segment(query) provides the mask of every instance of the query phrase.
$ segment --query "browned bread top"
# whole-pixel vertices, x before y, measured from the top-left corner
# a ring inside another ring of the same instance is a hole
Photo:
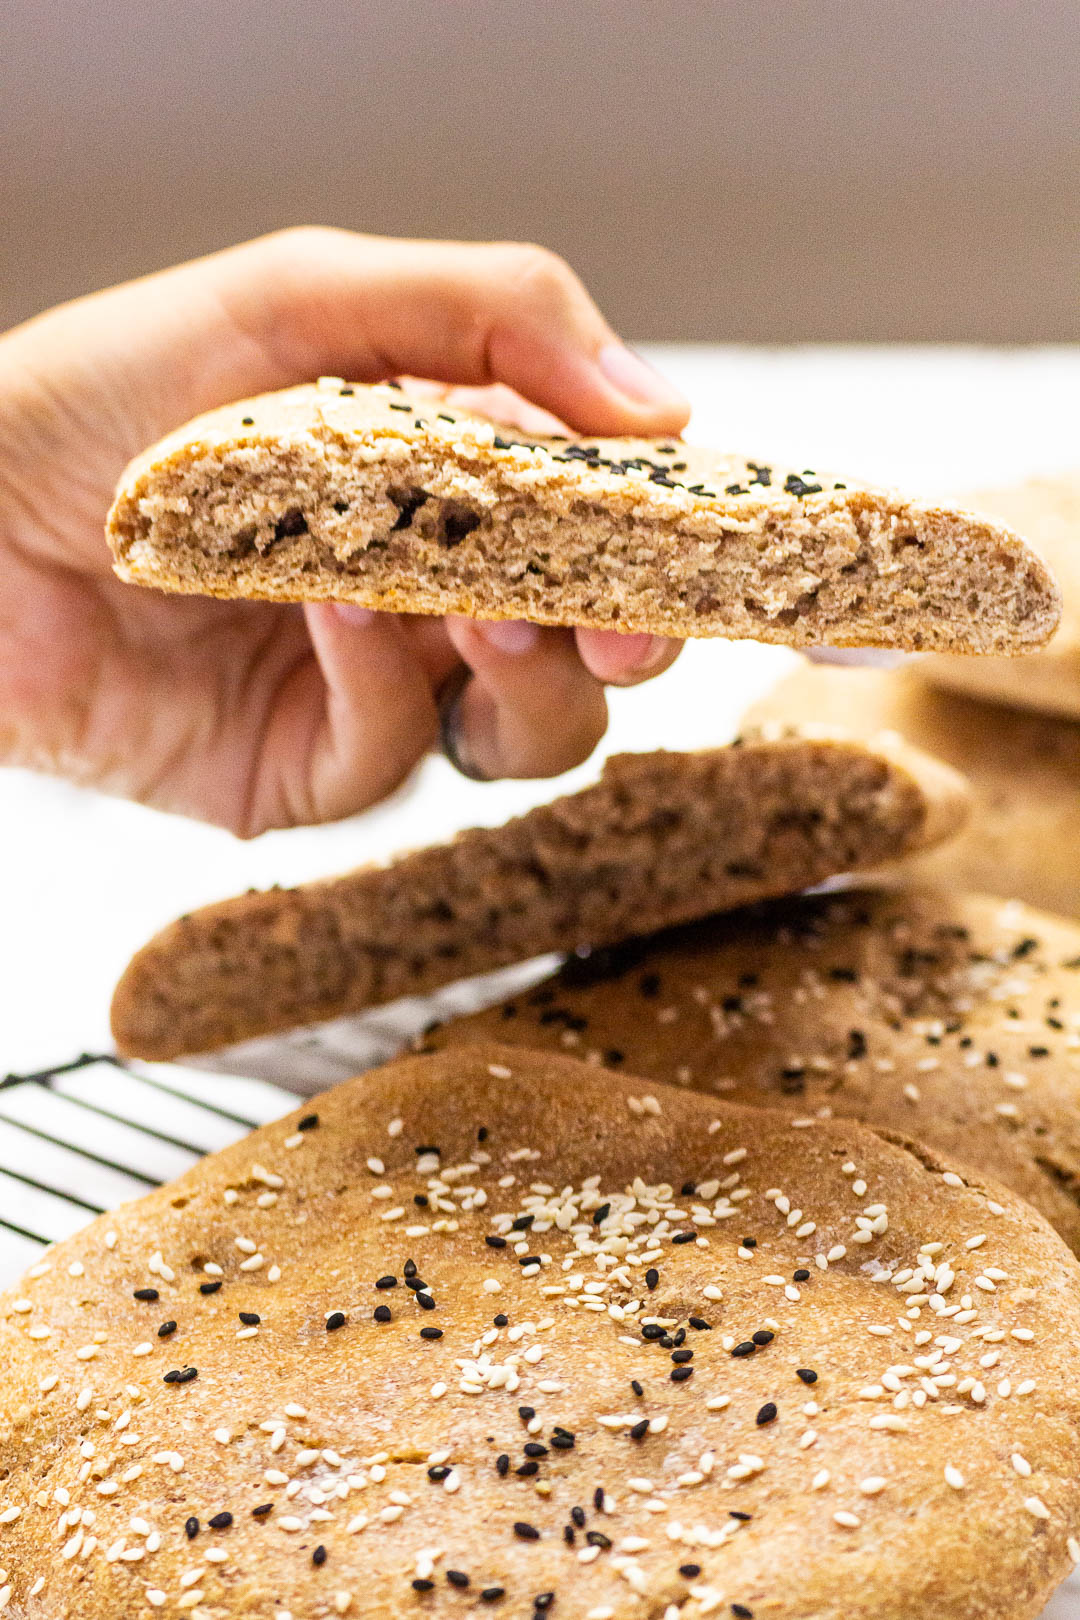
[[[1059,594],[1046,565],[1007,528],[972,514],[822,474],[662,441],[620,439],[581,441],[523,435],[470,413],[408,398],[393,385],[366,386],[325,380],[216,410],[179,430],[133,462],[120,483],[107,528],[121,578],[173,591],[286,600],[340,599],[401,611],[468,614],[671,634],[743,636],[801,645],[820,643],[1011,653],[1043,645],[1058,622]]]
[[[1069,1565],[1080,1508],[1080,1272],[1058,1237],[1021,1201],[905,1142],[848,1122],[792,1120],[502,1046],[401,1061],[336,1090],[61,1244],[1,1301],[0,1545],[10,1613],[59,1620],[110,1620],[157,1611],[215,1620],[260,1616],[565,1615],[576,1620],[719,1614],[789,1620],[1030,1620]]]
[[[1054,477],[1034,479],[1016,486],[972,496],[971,506],[1020,531],[1053,571],[1061,586],[1063,609],[1060,624],[1050,644],[1042,652],[1020,659],[935,657],[922,666],[924,674],[936,683],[999,703],[1006,703],[1080,720],[1080,469]]]
[[[902,872],[920,881],[1014,897],[1054,913],[1080,916],[1080,723],[1056,715],[1009,707],[929,684],[921,664],[890,670],[803,667],[752,708],[746,723],[801,727],[811,720],[852,737],[875,737],[888,728],[962,772],[971,790],[971,813],[959,836],[946,847],[905,858]]]
[[[697,1089],[743,1104],[799,1107],[811,1115],[855,1117],[879,1128],[903,1132],[1004,1182],[1043,1213],[1076,1252],[1080,1252],[1080,926],[1021,905],[941,890],[861,886],[848,892],[783,900],[571,959],[561,972],[498,1007],[448,1023],[425,1037],[425,1045],[443,1047],[492,1038],[559,1051]]]

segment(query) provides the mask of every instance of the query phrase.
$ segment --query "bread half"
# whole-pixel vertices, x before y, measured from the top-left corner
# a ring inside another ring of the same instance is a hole
[[[598,784],[534,810],[498,829],[471,829],[449,843],[410,854],[382,869],[371,868],[294,888],[243,895],[186,915],[159,934],[134,957],[117,987],[111,1013],[120,1050],[143,1058],[169,1058],[357,1011],[552,951],[599,944],[820,882],[836,874],[869,867],[945,837],[962,823],[967,799],[961,778],[932,759],[898,745],[789,737],[694,753],[623,754],[608,761]]]
[[[801,645],[824,643],[1010,654],[1043,645],[1059,620],[1058,591],[1045,564],[1009,530],[987,519],[827,475],[693,448],[679,441],[527,437],[467,412],[409,399],[393,385],[366,386],[327,380],[219,409],[179,430],[134,462],[122,478],[107,527],[121,578],[168,591],[285,601],[344,600],[395,611],[533,620],[684,637],[722,635]]]

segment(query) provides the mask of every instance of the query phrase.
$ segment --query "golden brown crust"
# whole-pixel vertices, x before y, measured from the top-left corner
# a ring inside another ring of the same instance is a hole
[[[1050,644],[1040,652],[1018,660],[989,658],[964,659],[946,656],[928,658],[922,669],[926,678],[948,688],[993,701],[1080,720],[1080,474],[1079,470],[1055,477],[1035,479],[1023,484],[970,497],[970,506],[1021,532],[1053,571],[1062,589],[1063,609],[1060,624]]]
[[[631,1071],[753,1105],[782,1105],[847,1117],[915,1137],[942,1154],[955,1155],[1029,1200],[1080,1253],[1080,926],[996,899],[907,886],[786,900],[595,953],[498,1007],[448,1023],[425,1038],[425,1046],[445,1047],[492,1038],[563,1051],[595,1062],[619,1060]]]
[[[932,687],[920,677],[921,665],[893,672],[804,667],[753,708],[747,719],[767,724],[804,726],[809,718],[851,736],[876,736],[888,728],[952,764],[970,783],[973,807],[967,825],[945,850],[928,852],[904,860],[903,875],[944,886],[994,893],[1061,914],[1080,916],[1080,723],[1026,710],[1014,710]]]
[[[172,591],[281,600],[348,600],[397,611],[468,614],[671,634],[740,636],[803,645],[820,643],[1011,653],[1043,645],[1058,622],[1058,590],[1046,566],[1010,531],[973,515],[815,473],[791,471],[670,442],[618,439],[578,443],[519,434],[466,412],[408,401],[398,389],[324,381],[243,402],[201,417],[138,458],[122,477],[107,530],[121,578]]]
[[[546,1592],[555,1612],[580,1619],[763,1614],[774,1620],[1030,1620],[1065,1570],[1080,1509],[1080,1273],[1059,1239],[1018,1199],[946,1168],[934,1155],[845,1122],[797,1126],[786,1118],[592,1071],[561,1058],[483,1046],[389,1066],[318,1099],[308,1118],[276,1123],[55,1248],[43,1270],[0,1299],[4,1376],[0,1542],[12,1614],[98,1620],[153,1611],[211,1617],[350,1614],[360,1620],[489,1612],[528,1616]],[[423,1311],[405,1285],[409,1257],[435,1306]],[[542,1264],[484,1241],[508,1233]],[[238,1311],[258,1314],[254,1334],[238,1339]],[[505,1592],[490,1611],[480,1594],[496,1586]],[[164,1384],[168,1369],[197,1376]]]
[[[445,846],[409,854],[383,870],[369,869],[293,889],[243,895],[179,919],[138,952],[117,987],[111,1015],[120,1049],[145,1058],[165,1058],[344,1014],[552,951],[613,940],[870,866],[944,837],[959,825],[965,812],[965,788],[956,774],[899,743],[850,744],[790,737],[691,754],[656,753],[610,758],[598,784],[535,810],[499,829],[473,829]]]

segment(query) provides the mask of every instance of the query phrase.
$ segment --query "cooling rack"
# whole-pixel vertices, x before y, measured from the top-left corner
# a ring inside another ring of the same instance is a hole
[[[83,1054],[72,1061],[40,1073],[6,1076],[0,1083],[0,1287],[14,1281],[49,1244],[69,1236],[110,1207],[143,1194],[189,1169],[205,1153],[219,1149],[296,1107],[297,1096],[270,1082],[170,1065],[126,1064],[107,1054]]]

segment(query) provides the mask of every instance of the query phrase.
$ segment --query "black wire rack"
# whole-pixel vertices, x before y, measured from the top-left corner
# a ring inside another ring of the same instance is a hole
[[[9,1074],[0,1081],[0,1287],[14,1281],[52,1243],[68,1237],[113,1205],[138,1197],[184,1172],[206,1153],[217,1150],[296,1107],[296,1095],[266,1081],[172,1065],[127,1064],[110,1055],[86,1053],[68,1063],[32,1074]]]

